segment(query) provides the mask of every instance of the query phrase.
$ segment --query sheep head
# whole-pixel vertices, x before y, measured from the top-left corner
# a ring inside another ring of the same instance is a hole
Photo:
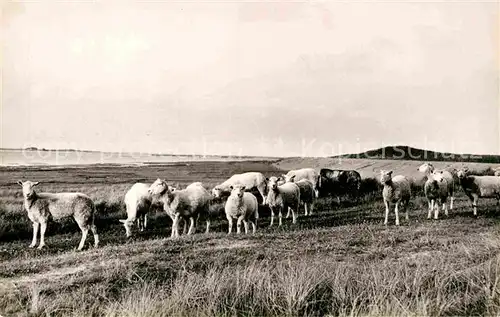
[[[291,174],[286,174],[288,175],[283,175],[282,177],[284,180],[284,182],[294,182],[295,176],[297,175]]]
[[[165,193],[169,188],[165,180],[159,179],[159,178],[154,182],[152,183],[148,190],[149,194],[152,195],[161,195]]]
[[[34,187],[40,184],[39,182],[33,182],[29,181],[29,180],[24,182],[20,180],[17,183],[21,186],[22,186],[23,195],[25,198],[29,198],[33,196],[35,192],[34,189]]]
[[[418,171],[425,174],[429,174],[433,172],[434,170],[434,166],[430,163],[425,163],[420,166],[419,165]]]
[[[221,198],[223,193],[222,187],[221,189],[219,186],[215,186],[212,190],[212,195],[216,198]]]
[[[468,169],[461,169],[457,171],[457,177],[460,179],[465,179],[463,178],[467,177],[468,173],[469,173]]]
[[[285,176],[284,178],[286,183],[287,182],[295,182],[296,175],[291,175],[293,176]]]
[[[380,182],[383,184],[385,184],[391,181],[392,179],[392,175],[393,171],[380,170]]]
[[[132,236],[132,229],[133,221],[126,219],[120,219],[119,221],[124,225],[126,232],[126,237],[128,238]]]
[[[278,177],[273,176],[269,178],[268,179],[268,188],[271,190],[277,190],[277,189],[279,185],[280,178]]]
[[[230,196],[232,197],[241,199],[243,197],[246,187],[242,185],[240,185],[230,186],[231,192]]]

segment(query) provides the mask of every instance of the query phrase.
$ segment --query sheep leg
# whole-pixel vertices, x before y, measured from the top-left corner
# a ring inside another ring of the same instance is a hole
[[[193,217],[191,217],[189,218],[190,222],[190,225],[189,229],[188,234],[189,235],[193,234],[195,230],[195,221]]]
[[[93,234],[94,240],[94,246],[95,248],[98,247],[99,242],[99,238],[97,230],[97,228],[94,223],[93,225],[92,223],[91,227],[90,227]]]
[[[38,249],[40,249],[44,247],[45,245],[45,234],[47,223],[45,222],[41,222],[40,225],[40,243]]]
[[[228,223],[228,234],[231,234],[233,225],[233,221],[232,217],[228,216],[227,215]]]
[[[143,225],[143,229],[146,229],[147,225],[148,215],[146,214],[144,214]]]
[[[389,208],[389,204],[387,200],[386,202],[384,199],[385,209],[385,218],[384,225],[387,225],[388,223]]]
[[[39,227],[39,223],[33,222],[33,234],[32,243],[28,246],[31,248],[35,247],[37,240],[38,231]]]
[[[450,205],[450,210],[453,210],[454,198],[452,195],[451,197],[450,200],[451,198]]]
[[[438,219],[439,211],[439,203],[437,200],[435,203],[434,218],[436,220]]]
[[[401,203],[397,202],[396,202],[395,206],[395,210],[396,226],[399,226],[400,225],[399,218],[399,204]]]
[[[174,238],[179,236],[178,232],[179,216],[177,215],[176,214],[173,218],[172,230],[171,237]]]
[[[238,217],[237,222],[237,234],[240,234],[241,232],[241,225],[243,220],[243,216],[239,216],[241,217]]]
[[[286,216],[284,217],[288,219],[290,216],[291,209],[292,208],[288,207]]]
[[[243,221],[243,222],[245,230],[245,234],[248,234],[249,226],[248,221],[244,220]]]
[[[279,207],[278,215],[279,219],[279,222],[278,226],[282,226],[282,209],[283,208]]]
[[[274,212],[274,208],[270,208],[271,214],[270,228],[272,226],[273,226],[275,214]]]
[[[296,208],[292,208],[292,222],[294,225],[297,221],[297,218],[299,210],[300,203],[296,203],[298,204],[294,207]]]
[[[86,227],[82,227],[84,228],[81,228],[82,233],[82,237],[81,239],[77,250],[80,251],[83,249],[88,233],[89,229]]]
[[[477,216],[477,207],[478,197],[479,199],[478,195],[473,195],[473,212],[474,216],[478,217]]]
[[[305,215],[306,216],[308,216],[309,212],[308,207],[308,203],[304,203]]]
[[[187,222],[185,218],[182,218],[183,222],[183,235],[186,235],[188,232],[188,227]]]
[[[255,223],[251,221],[250,221],[252,225],[252,230],[254,235],[256,231],[256,223]]]
[[[445,216],[448,216],[448,210],[446,204],[446,202],[443,202],[443,210],[445,214]]]
[[[428,203],[429,207],[428,205],[428,214],[427,219],[431,219],[432,210],[434,209],[434,201],[432,198]]]
[[[145,219],[145,215],[143,215],[139,218],[140,224],[140,231],[143,232],[145,227],[144,225]]]
[[[206,229],[205,233],[207,233],[208,235],[210,226],[211,223],[209,219],[207,219],[206,222]]]
[[[405,218],[408,223],[409,220],[409,211],[408,204],[409,206],[409,201],[406,201],[404,205],[405,214]]]

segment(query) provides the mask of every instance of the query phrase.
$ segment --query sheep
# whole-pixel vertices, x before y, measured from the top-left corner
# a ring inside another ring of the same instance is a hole
[[[392,177],[392,171],[380,170],[380,180],[383,185],[383,197],[385,208],[385,218],[384,225],[388,225],[388,216],[389,212],[390,204],[395,204],[396,225],[399,226],[399,218],[398,211],[400,203],[406,211],[406,220],[409,220],[408,209],[408,205],[411,195],[410,182],[405,176],[399,175]]]
[[[313,209],[313,205],[316,197],[314,188],[314,184],[308,179],[302,179],[298,181],[295,181],[295,176],[291,176],[286,182],[291,182],[296,184],[299,188],[300,192],[300,201],[304,206],[305,212],[305,216],[312,215]],[[289,207],[287,213],[286,218],[289,218],[290,209]]]
[[[468,175],[468,170],[459,170],[457,174],[460,184],[464,191],[467,196],[472,203],[473,207],[473,212],[474,216],[477,216],[477,203],[479,198],[497,198],[497,206],[500,201],[500,177],[496,176],[482,176]]]
[[[448,211],[446,207],[446,203],[449,193],[447,180],[439,173],[437,174],[431,174],[428,178],[424,185],[424,189],[425,195],[428,201],[429,208],[427,218],[430,219],[432,211],[434,210],[434,219],[438,219],[439,209],[439,203],[441,203],[446,216],[448,216]]]
[[[19,180],[17,183],[22,186],[24,201],[24,206],[33,225],[33,238],[30,247],[35,247],[37,240],[38,230],[40,226],[40,241],[38,249],[45,247],[45,232],[49,218],[56,220],[72,216],[74,218],[82,232],[82,236],[77,250],[79,251],[83,249],[89,229],[92,231],[94,238],[94,247],[98,247],[99,239],[97,229],[94,223],[95,209],[95,205],[91,198],[82,193],[37,193],[33,188],[41,183],[38,182],[24,181]]]
[[[124,199],[125,205],[126,205],[127,219],[120,219],[119,221],[124,225],[126,232],[126,237],[131,237],[132,233],[131,228],[133,223],[137,220],[138,229],[142,232],[146,228],[147,224],[147,213],[149,212],[152,202],[152,198],[148,190],[150,186],[146,184],[142,183],[135,183],[127,192]]]
[[[282,211],[290,207],[292,210],[292,221],[295,225],[296,221],[296,212],[298,212],[300,203],[300,190],[298,186],[294,183],[285,183],[281,185],[278,184],[279,178],[274,176],[267,179],[268,183],[268,193],[266,199],[266,204],[270,207],[271,213],[271,219],[270,226],[272,226],[274,222],[274,216],[276,212],[279,217],[279,226],[283,225],[282,224]]]
[[[433,165],[434,164],[426,162],[420,166],[419,165],[418,171],[425,174],[428,178],[430,174],[435,174],[437,173],[442,174],[443,178],[446,179],[448,188],[448,195],[450,198],[450,210],[453,210],[454,198],[454,189],[456,181],[455,182],[455,177],[450,171],[446,170],[436,170]]]
[[[184,189],[172,191],[168,186],[165,180],[157,179],[149,188],[149,193],[163,203],[164,209],[171,218],[173,222],[171,237],[175,238],[179,236],[179,222],[181,218],[184,220],[190,219],[190,227],[187,234],[189,235],[195,232],[195,220],[202,214],[208,214],[209,205],[211,200],[211,195],[199,182],[191,184]],[[207,216],[207,232],[210,224],[209,218]]]
[[[305,179],[309,180],[313,185],[313,189],[315,194],[316,199],[319,195],[319,193],[316,187],[318,182],[319,176],[318,172],[314,169],[312,168],[301,168],[303,169],[294,170],[290,170],[287,174],[283,175],[285,182],[289,182],[292,177],[295,177],[295,182]]]
[[[246,235],[248,232],[248,222],[252,223],[253,233],[256,233],[256,223],[259,216],[258,211],[258,203],[256,197],[251,193],[245,191],[245,186],[240,185],[236,185],[231,188],[231,193],[225,205],[225,213],[229,223],[228,230],[228,234],[232,233],[233,222],[233,218],[237,218],[237,233],[240,234],[241,230],[241,223],[243,222]],[[255,222],[250,219],[254,218]]]
[[[228,179],[222,183],[218,185],[213,188],[212,193],[216,198],[229,195],[231,191],[230,186],[240,185],[245,186],[246,190],[250,190],[256,187],[262,198],[263,204],[265,203],[266,193],[266,182],[265,178],[263,174],[259,172],[247,172],[240,174],[236,174],[232,176]]]

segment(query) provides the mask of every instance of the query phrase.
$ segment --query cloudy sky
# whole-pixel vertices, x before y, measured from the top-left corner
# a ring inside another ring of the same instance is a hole
[[[499,154],[499,10],[496,1],[354,2],[313,1],[303,2],[188,2],[90,1],[46,2],[4,4],[2,21],[3,71],[1,146],[93,149],[107,151],[142,151],[146,152],[284,156],[291,155],[321,156],[360,151],[392,144],[402,144],[444,151]]]

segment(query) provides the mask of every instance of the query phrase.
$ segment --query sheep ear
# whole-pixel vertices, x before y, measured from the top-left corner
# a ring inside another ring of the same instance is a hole
[[[123,219],[119,219],[119,223],[120,222],[124,224],[128,223],[127,222],[126,218],[125,220]]]
[[[233,190],[233,186],[231,186],[233,185],[229,186],[230,190]]]
[[[390,171],[386,174],[391,175],[393,174],[393,171]]]
[[[23,186],[23,182],[20,180],[18,180],[17,183],[18,184],[22,186]]]
[[[290,179],[292,181],[294,181],[296,176],[297,175],[293,175]]]
[[[241,189],[244,190],[247,188],[244,186],[242,186]]]
[[[268,182],[269,180],[269,178],[267,176],[265,180]]]
[[[36,186],[40,184],[39,182],[34,182],[32,185],[32,187]]]

